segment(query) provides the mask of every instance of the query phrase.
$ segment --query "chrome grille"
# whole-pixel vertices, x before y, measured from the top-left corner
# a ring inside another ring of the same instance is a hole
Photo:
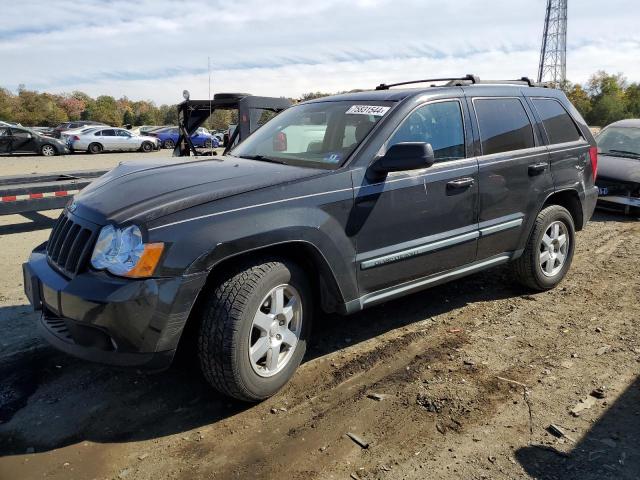
[[[66,212],[63,212],[54,226],[47,244],[47,256],[50,263],[65,275],[69,276],[73,276],[82,271],[86,264],[91,253],[91,249],[95,240],[95,230],[90,227],[70,218]]]

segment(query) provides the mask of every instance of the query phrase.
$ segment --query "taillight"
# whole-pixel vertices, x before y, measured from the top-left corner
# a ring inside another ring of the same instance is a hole
[[[273,150],[276,151],[286,151],[287,149],[287,137],[285,133],[283,132],[279,132],[274,136],[273,141]]]
[[[80,139],[80,137],[76,135],[75,134],[72,138],[73,141],[79,141]]]
[[[598,159],[598,150],[597,146],[594,146],[590,147],[589,152],[591,162],[594,181],[595,181],[597,175]]]

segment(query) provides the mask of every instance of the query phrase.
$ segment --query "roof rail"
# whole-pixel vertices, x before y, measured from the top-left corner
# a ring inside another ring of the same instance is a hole
[[[382,83],[375,88],[375,90],[387,90],[392,87],[413,84],[417,83],[438,82],[450,82],[450,84],[458,84],[453,82],[460,82],[464,81],[472,83],[472,84],[477,83],[480,81],[479,77],[469,74],[464,77],[460,77],[438,78],[409,81],[390,84],[386,84]]]
[[[390,84],[380,84],[374,89],[379,90],[387,90],[392,87],[419,83],[438,82],[448,82],[446,86],[462,86],[482,84],[495,84],[518,85],[525,85],[531,87],[540,87],[549,88],[549,84],[545,83],[537,83],[527,77],[521,77],[520,79],[512,80],[481,80],[477,75],[469,74],[463,77],[441,78],[428,79],[409,81]]]

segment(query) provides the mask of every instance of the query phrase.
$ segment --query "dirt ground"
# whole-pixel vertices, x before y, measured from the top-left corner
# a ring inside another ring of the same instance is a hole
[[[97,154],[79,153],[50,157],[46,157],[20,154],[12,155],[0,155],[0,175],[25,175],[43,173],[85,170],[107,170],[116,166],[121,162],[131,159],[140,160],[152,160],[172,156],[172,150],[162,149],[151,153],[128,152],[118,152]],[[222,154],[223,148],[215,149],[218,154]]]
[[[532,294],[513,284],[507,268],[495,269],[373,308],[351,317],[325,316],[316,319],[310,351],[293,380],[276,397],[255,406],[226,399],[207,386],[193,365],[185,361],[165,372],[152,374],[92,364],[58,353],[37,337],[36,320],[22,293],[21,263],[35,245],[47,239],[56,211],[42,215],[0,217],[0,359],[0,479],[7,479],[291,479],[636,479],[640,478],[640,230],[638,220],[598,212],[586,230],[578,234],[576,255],[569,276],[555,291]],[[559,437],[548,431],[551,424],[559,426],[566,435]],[[346,435],[351,432],[368,444],[365,449]],[[604,399],[589,395],[602,386]],[[584,409],[575,416],[569,412],[579,405]]]

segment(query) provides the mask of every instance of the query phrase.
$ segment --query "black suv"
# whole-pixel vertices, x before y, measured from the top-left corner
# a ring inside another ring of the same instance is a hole
[[[37,247],[24,267],[26,296],[42,312],[40,328],[52,345],[81,358],[115,364],[159,368],[169,366],[180,343],[191,345],[197,352],[205,376],[216,389],[241,400],[256,401],[271,396],[289,380],[304,356],[314,312],[337,312],[346,314],[510,261],[517,279],[534,290],[551,289],[561,281],[570,267],[576,243],[575,231],[583,228],[593,213],[597,197],[595,182],[597,146],[585,122],[560,90],[536,87],[530,81],[488,83],[469,75],[440,86],[398,89],[383,84],[375,90],[328,97],[295,105],[268,122],[226,156],[189,161],[122,164],[84,189],[62,213],[47,242]]]

